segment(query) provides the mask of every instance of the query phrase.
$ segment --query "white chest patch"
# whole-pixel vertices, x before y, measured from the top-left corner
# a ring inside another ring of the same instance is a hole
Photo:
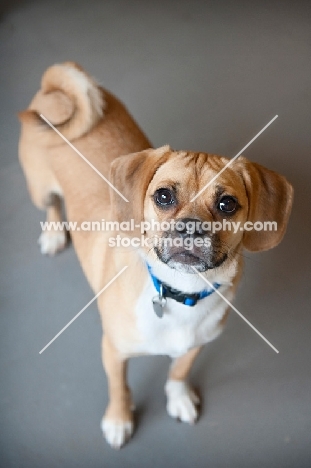
[[[205,298],[198,301],[196,305],[192,307],[184,305],[168,297],[163,316],[161,319],[155,314],[152,303],[152,299],[157,293],[150,278],[149,277],[147,283],[143,291],[138,300],[135,311],[137,323],[136,323],[141,339],[140,343],[135,343],[135,348],[134,353],[161,354],[170,356],[174,358],[182,355],[192,348],[206,343],[217,337],[222,330],[220,322],[228,306],[216,292]],[[228,300],[232,299],[231,285],[223,285],[218,289]]]

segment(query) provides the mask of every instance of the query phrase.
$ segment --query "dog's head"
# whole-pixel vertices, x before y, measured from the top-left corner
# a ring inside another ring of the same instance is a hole
[[[144,249],[147,254],[157,258],[170,267],[184,272],[193,273],[193,267],[202,272],[210,269],[214,269],[231,261],[242,246],[251,251],[267,250],[277,245],[281,240],[285,232],[292,204],[293,192],[291,185],[280,175],[246,159],[241,156],[222,172],[229,160],[224,157],[209,154],[170,150],[169,145],[156,149],[150,149],[137,153],[120,157],[112,163],[110,179],[113,184],[130,202],[126,203],[116,192],[112,191],[112,202],[115,212],[115,220],[120,222],[134,219],[136,225],[143,223],[149,243]],[[204,190],[197,198],[193,199],[205,186]]]

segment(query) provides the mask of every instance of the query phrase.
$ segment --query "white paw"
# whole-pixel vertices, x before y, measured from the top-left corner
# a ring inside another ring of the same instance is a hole
[[[197,420],[198,416],[198,411],[196,407],[200,401],[198,397],[189,387],[186,382],[182,381],[172,380],[168,380],[165,386],[165,390],[167,398],[167,412],[171,417],[180,419],[181,421],[186,422],[193,424]]]
[[[67,238],[66,231],[46,231],[42,232],[38,240],[38,245],[39,243],[41,253],[45,255],[49,255],[51,256],[55,255],[59,251],[63,250],[67,242]]]
[[[115,449],[120,449],[130,438],[133,432],[133,422],[129,421],[115,421],[104,417],[101,423],[101,427],[104,436],[107,442]]]

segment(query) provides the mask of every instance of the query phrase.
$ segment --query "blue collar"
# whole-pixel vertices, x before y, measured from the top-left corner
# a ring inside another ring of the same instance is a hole
[[[213,286],[215,289],[209,289],[211,290],[204,289],[203,291],[196,293],[184,293],[181,291],[175,289],[165,283],[162,282],[152,274],[151,268],[149,264],[147,264],[147,267],[155,288],[159,294],[160,290],[161,284],[163,289],[163,298],[171,298],[185,305],[192,307],[196,305],[198,301],[209,296],[214,293],[216,288],[217,290],[221,285],[218,283],[213,283]]]

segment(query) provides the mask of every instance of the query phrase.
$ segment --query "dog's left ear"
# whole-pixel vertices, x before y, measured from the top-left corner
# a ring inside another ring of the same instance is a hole
[[[260,251],[267,250],[276,246],[282,239],[285,233],[292,205],[293,197],[293,188],[285,178],[273,171],[267,169],[259,164],[250,162],[245,157],[240,157],[237,161],[238,170],[242,175],[246,189],[249,202],[248,221],[254,223],[259,222],[263,223],[269,221],[273,221],[277,223],[276,230],[258,230],[244,231],[243,242],[244,247],[250,251]]]
[[[109,180],[128,201],[127,203],[115,190],[110,189],[110,197],[114,218],[114,220],[120,222],[134,219],[135,223],[139,223],[143,220],[144,202],[147,189],[156,171],[168,158],[171,153],[171,148],[167,145],[156,149],[147,149],[140,152],[118,157],[111,163]]]

